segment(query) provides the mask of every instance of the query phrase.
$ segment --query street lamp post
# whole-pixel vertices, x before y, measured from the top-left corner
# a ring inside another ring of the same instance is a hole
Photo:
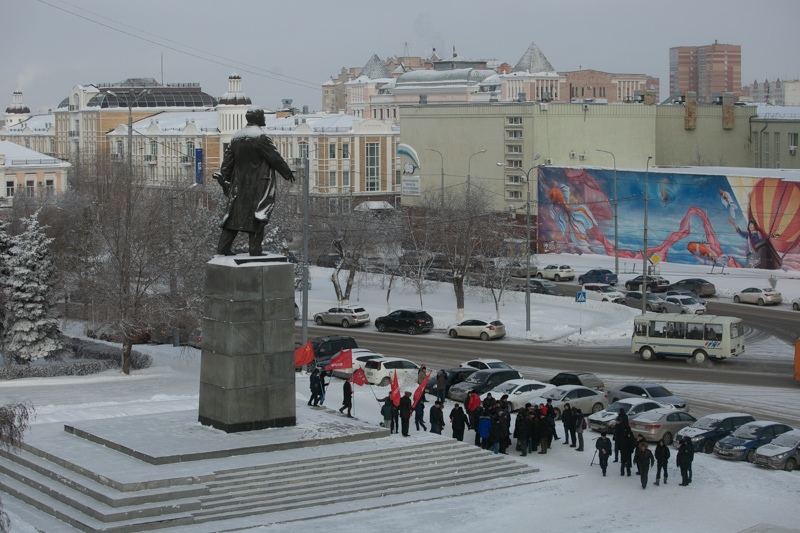
[[[444,173],[443,160],[443,156],[441,152],[437,150],[429,148],[425,148],[425,150],[435,152],[440,155],[441,161],[441,208],[444,209]]]
[[[642,294],[642,314],[645,314],[646,310],[647,272],[647,267],[648,227],[648,200],[649,166],[650,162],[653,158],[652,156],[648,156],[646,164],[646,172],[644,194],[644,219],[643,242],[643,265],[642,284],[639,286]]]
[[[538,166],[535,162],[540,158],[540,154],[536,154],[533,159],[534,163],[525,173],[527,194],[526,207],[526,279],[525,296],[526,318],[526,331],[530,332],[531,328],[530,286],[530,280],[531,232],[531,217],[530,210],[531,204],[530,181],[530,173],[535,167],[537,170],[537,183],[538,181]],[[520,170],[519,168],[506,166],[502,163],[497,163],[508,169]],[[538,249],[538,238],[537,240],[537,251]]]
[[[613,174],[613,200],[614,222],[614,245],[615,267],[615,274],[619,276],[619,256],[618,249],[619,251],[618,240],[618,206],[617,183],[617,176],[615,156],[612,152],[606,150],[596,149],[599,152],[607,153],[612,156],[614,169]]]
[[[303,345],[307,343],[308,339],[308,293],[309,271],[309,222],[310,170],[309,153],[307,149],[304,161],[303,190],[303,231],[302,235],[303,243],[302,295],[301,340]]]
[[[467,196],[469,197],[470,192],[471,172],[471,159],[476,155],[487,152],[486,151],[486,149],[480,149],[480,150],[474,153],[469,157],[468,162],[467,186]]]

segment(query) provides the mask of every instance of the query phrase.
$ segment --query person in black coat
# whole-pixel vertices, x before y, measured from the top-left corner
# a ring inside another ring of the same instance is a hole
[[[604,478],[606,475],[607,468],[612,449],[611,440],[607,438],[606,432],[601,432],[601,436],[596,441],[595,445],[599,458],[599,462]]]
[[[477,446],[482,447],[483,445],[481,437],[479,431],[479,421],[483,415],[484,411],[483,407],[479,403],[476,408],[469,413],[469,426],[475,430],[475,435],[474,444]]]
[[[692,441],[688,437],[682,440],[676,457],[676,461],[677,465],[680,469],[682,480],[681,486],[688,486],[691,481],[691,465],[694,453]]]
[[[571,408],[569,403],[566,403],[562,412],[561,420],[563,424],[565,437],[563,445],[570,444],[571,447],[576,447],[576,435],[574,421],[574,412]]]
[[[470,427],[468,419],[460,404],[456,404],[451,411],[449,416],[453,433],[453,438],[459,441],[463,441],[465,429]]]
[[[344,409],[347,409],[347,416],[352,418],[351,412],[352,406],[352,397],[353,391],[352,384],[349,377],[343,384],[343,399],[341,408],[339,410],[340,413],[343,413]]]
[[[663,439],[660,439],[656,445],[654,454],[655,456],[657,471],[657,476],[654,485],[658,486],[660,484],[660,480],[662,469],[664,476],[664,484],[667,484],[668,474],[667,468],[670,455],[669,447],[665,443]]]
[[[650,450],[645,440],[644,439],[639,442],[636,451],[635,460],[641,480],[642,488],[646,489],[648,478],[649,470],[654,465],[655,461],[653,454]]]
[[[409,427],[412,410],[411,392],[406,391],[400,401],[399,407],[399,411],[401,422],[401,429],[404,437],[409,437]]]
[[[521,456],[527,456],[527,455],[531,448],[531,443],[533,428],[533,412],[526,410],[522,410],[516,421],[515,428],[515,433],[518,440]]]
[[[429,419],[431,426],[431,432],[441,435],[443,429],[445,425],[443,413],[443,406],[441,402],[437,400],[431,408],[429,412]]]
[[[578,439],[576,451],[584,451],[584,436],[583,434],[586,428],[586,423],[584,415],[580,408],[573,408],[574,427],[574,431],[577,435],[577,439]]]
[[[425,400],[424,396],[419,398],[416,405],[414,407],[415,422],[416,430],[419,431],[421,425],[423,431],[427,431],[427,427],[424,423],[424,419],[425,409],[424,405],[426,400]]]
[[[311,406],[313,401],[313,406],[318,406],[321,396],[322,391],[321,387],[321,381],[318,368],[314,368],[310,376],[310,386],[311,396],[308,401],[308,405]]]
[[[620,475],[625,475],[626,470],[628,476],[631,476],[632,456],[636,445],[636,441],[629,428],[623,431],[623,433],[618,442],[620,451],[621,461]]]
[[[539,442],[542,449],[537,453],[542,454],[546,454],[549,446],[553,438],[552,428],[551,423],[554,423],[553,419],[541,411],[537,417],[539,421],[538,430],[539,428]]]

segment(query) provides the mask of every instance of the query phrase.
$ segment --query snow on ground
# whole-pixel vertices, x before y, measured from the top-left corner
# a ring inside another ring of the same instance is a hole
[[[518,458],[540,469],[541,482],[514,488],[368,510],[296,523],[242,529],[248,531],[285,532],[323,530],[327,533],[381,531],[390,532],[435,529],[443,532],[477,530],[527,531],[539,527],[551,532],[572,531],[618,532],[644,529],[651,533],[683,531],[738,532],[764,522],[790,528],[797,527],[796,510],[800,495],[800,474],[765,470],[745,463],[733,463],[700,454],[696,455],[693,485],[682,488],[673,455],[670,464],[670,484],[657,487],[651,485],[643,491],[636,477],[620,477],[613,462],[605,479],[596,464],[591,465],[595,434],[586,431],[586,451],[580,454],[556,441],[551,453]],[[196,409],[198,400],[200,351],[168,346],[136,346],[153,357],[153,367],[126,376],[115,370],[84,377],[37,378],[0,382],[0,403],[28,400],[36,407],[35,424],[108,418]],[[623,306],[591,302],[576,304],[571,299],[532,295],[532,333],[525,333],[524,293],[508,293],[500,308],[500,317],[507,327],[509,342],[548,342],[627,345],[634,311]],[[394,286],[390,296],[391,309],[424,307],[434,318],[440,336],[445,325],[457,321],[451,286],[436,283],[421,298],[408,286]],[[769,286],[769,272],[731,269],[724,274],[710,274],[710,267],[683,265],[662,265],[660,273],[671,280],[701,276],[715,283],[720,299],[730,298],[735,290],[749,286]],[[704,384],[703,393],[713,397],[748,397],[755,407],[796,410],[800,396],[797,389],[770,389]],[[386,280],[373,274],[360,280],[350,302],[363,305],[374,319],[390,309],[386,302]],[[381,418],[375,398],[384,396],[389,388],[366,387],[355,390],[355,417],[378,425]],[[309,295],[311,313],[336,305],[329,278],[330,270],[313,267],[313,287]],[[577,274],[596,267],[613,267],[613,258],[594,256],[540,256],[540,264],[563,263],[572,265]],[[775,339],[748,346],[747,357],[791,359],[793,348]],[[494,301],[474,287],[468,290],[466,316],[495,316]],[[800,296],[800,275],[796,272],[775,272],[785,303],[778,307],[789,310],[787,302]],[[12,531],[26,533],[36,531],[7,504],[12,520]],[[341,401],[341,381],[333,380],[325,405],[336,409]],[[679,394],[697,390],[698,382],[669,382],[667,386]],[[297,398],[307,398],[308,377],[297,375]],[[620,284],[642,270],[637,263],[636,273],[622,274],[634,265],[620,263]],[[71,324],[68,334],[80,335],[81,325]],[[609,382],[622,378],[600,375]],[[464,439],[470,442],[474,435],[470,431]],[[409,444],[415,441],[413,426]]]

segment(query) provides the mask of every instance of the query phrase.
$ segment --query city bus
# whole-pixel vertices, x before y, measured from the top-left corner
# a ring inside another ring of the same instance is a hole
[[[631,346],[632,353],[636,353],[645,361],[649,361],[656,357],[672,356],[685,357],[697,363],[703,363],[708,359],[719,360],[740,355],[745,352],[744,326],[741,318],[725,316],[680,314],[674,313],[646,314],[635,317]]]

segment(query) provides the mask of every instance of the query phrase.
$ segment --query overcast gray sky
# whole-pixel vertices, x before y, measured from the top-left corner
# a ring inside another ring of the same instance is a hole
[[[429,55],[434,47],[443,58],[451,58],[453,45],[460,57],[502,60],[514,65],[532,42],[536,43],[557,70],[566,71],[587,68],[611,72],[643,73],[661,78],[662,99],[668,94],[668,49],[674,46],[725,43],[742,45],[742,81],[800,78],[800,31],[800,0],[636,0],[573,0],[569,2],[529,0],[406,0],[398,3],[381,0],[223,0],[0,0],[3,24],[0,110],[11,104],[11,92],[22,89],[25,103],[35,112],[42,106],[55,107],[75,84],[116,82],[129,77],[161,77],[166,83],[199,82],[207,93],[218,97],[227,90],[227,77],[235,70],[243,77],[243,89],[258,106],[278,107],[282,98],[293,98],[295,106],[321,107],[320,85],[343,67],[363,66],[374,52],[383,59],[396,55]]]

